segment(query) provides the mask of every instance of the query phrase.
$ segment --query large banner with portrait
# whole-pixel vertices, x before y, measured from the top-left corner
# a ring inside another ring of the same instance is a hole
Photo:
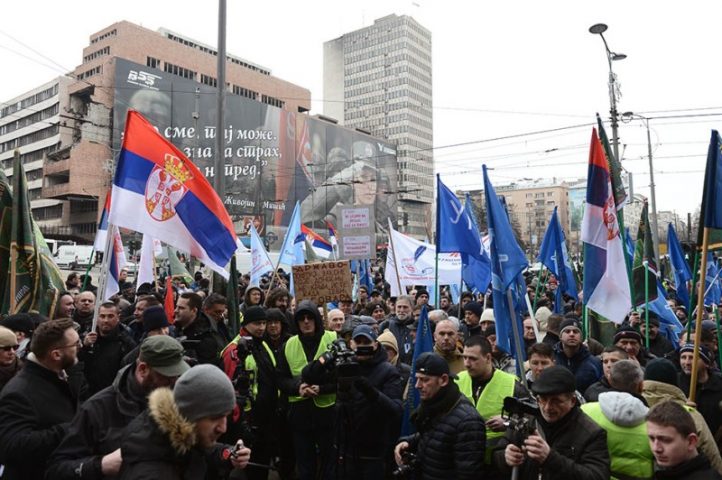
[[[225,191],[222,198],[236,226],[237,233],[243,236],[251,220],[263,226],[263,235],[272,250],[278,250],[296,201],[301,202],[302,222],[322,233],[326,231],[326,220],[337,226],[341,207],[352,205],[373,205],[377,224],[384,226],[389,218],[396,226],[397,206],[397,170],[396,147],[391,143],[311,117],[252,100],[229,92],[226,98],[223,154],[225,158]],[[215,175],[216,139],[216,89],[183,77],[121,59],[116,59],[113,142],[116,149],[120,147],[127,109],[132,107],[140,112],[167,138],[179,148],[193,161],[212,183]]]

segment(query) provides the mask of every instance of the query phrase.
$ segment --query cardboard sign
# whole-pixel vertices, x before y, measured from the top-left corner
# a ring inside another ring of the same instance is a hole
[[[340,212],[339,235],[339,258],[347,260],[365,259],[374,258],[376,253],[375,217],[373,207],[360,205],[341,207]]]
[[[313,301],[318,305],[339,300],[352,300],[352,277],[348,261],[335,261],[331,262],[321,262],[292,266],[295,291],[297,301],[308,299]]]

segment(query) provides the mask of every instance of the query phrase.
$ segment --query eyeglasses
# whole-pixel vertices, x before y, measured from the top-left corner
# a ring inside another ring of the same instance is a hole
[[[13,351],[17,351],[19,347],[19,345],[16,345],[12,346],[8,346],[0,347],[0,350],[2,350],[6,352]]]
[[[75,347],[80,348],[82,347],[82,343],[80,339],[76,342],[76,343],[68,345],[66,345],[58,347],[58,349],[62,349],[71,348]]]

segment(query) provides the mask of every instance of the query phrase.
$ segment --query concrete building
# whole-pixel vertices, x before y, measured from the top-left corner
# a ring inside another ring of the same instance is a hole
[[[27,170],[34,214],[46,236],[89,242],[94,238],[97,223],[111,179],[114,152],[110,149],[113,136],[112,110],[114,102],[115,80],[114,69],[116,57],[216,87],[217,52],[214,48],[167,30],[153,31],[122,20],[90,36],[89,44],[83,49],[82,62],[73,72],[0,105],[0,160],[7,173],[13,150],[19,147]],[[304,112],[310,110],[310,91],[271,75],[270,69],[230,54],[227,58],[227,88],[229,92],[294,112]]]
[[[345,126],[364,130],[375,136],[396,142],[398,151],[399,230],[420,238],[431,235],[432,207],[434,192],[432,85],[431,33],[410,17],[393,14],[376,20],[373,25],[346,34],[324,43],[324,115],[336,119]]]

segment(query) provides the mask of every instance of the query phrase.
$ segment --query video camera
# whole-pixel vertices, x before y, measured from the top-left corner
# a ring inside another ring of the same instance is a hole
[[[394,478],[410,478],[413,474],[419,464],[419,460],[416,454],[407,450],[401,454],[402,463],[391,473]]]
[[[323,365],[330,369],[333,368],[341,368],[345,366],[353,366],[358,365],[356,358],[356,352],[350,349],[345,340],[340,338],[333,341],[326,352],[318,359]]]
[[[506,397],[503,402],[502,417],[507,420],[508,426],[512,432],[512,443],[520,447],[523,445],[525,439],[537,429],[536,419],[541,414],[537,403],[532,399],[519,399],[512,397]]]

